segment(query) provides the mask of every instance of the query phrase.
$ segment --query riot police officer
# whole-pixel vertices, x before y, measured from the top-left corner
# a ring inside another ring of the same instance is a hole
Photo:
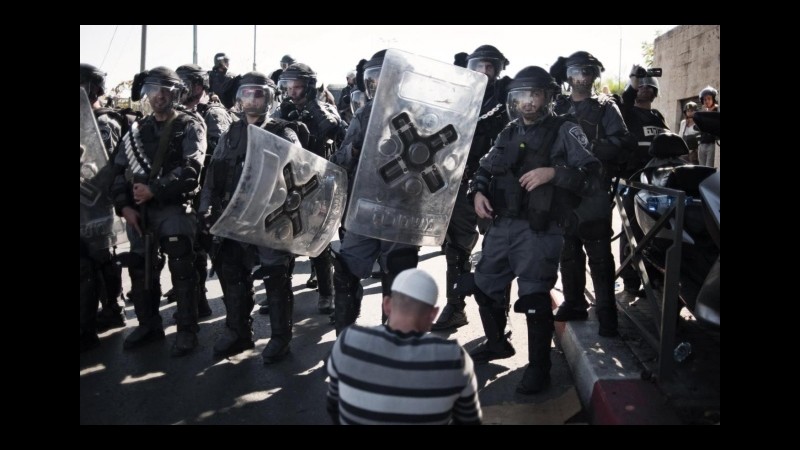
[[[124,139],[125,151],[119,151],[114,161],[117,175],[112,190],[115,209],[144,239],[145,244],[149,241],[156,242],[168,257],[173,288],[177,297],[177,334],[172,350],[172,356],[183,356],[197,347],[197,301],[196,292],[197,276],[194,266],[194,241],[196,230],[196,220],[190,202],[198,188],[198,180],[206,147],[205,128],[197,116],[175,110],[186,90],[176,72],[166,67],[158,67],[135,76],[132,91],[134,100],[146,99],[153,110],[152,114],[136,122]],[[153,286],[146,286],[145,279],[152,267],[146,267],[146,263],[154,259],[155,250],[132,243],[132,252],[138,256],[138,263],[132,263],[129,268],[132,284],[131,296],[140,325],[124,340],[124,348],[131,349],[152,340],[164,337],[162,322],[158,309],[158,298],[150,295]],[[126,168],[135,174],[130,182],[125,176]]]
[[[586,320],[588,305],[584,293],[586,279],[585,270],[587,254],[595,293],[597,317],[600,323],[599,335],[604,336],[615,336],[617,332],[617,319],[614,284],[615,276],[615,262],[611,251],[612,221],[611,197],[612,179],[618,175],[620,162],[624,162],[633,144],[621,115],[612,97],[603,94],[593,95],[593,84],[605,67],[589,52],[579,51],[566,58],[561,57],[551,66],[550,73],[559,83],[567,82],[571,92],[569,97],[562,97],[557,101],[555,110],[556,114],[570,114],[577,120],[590,142],[592,153],[603,163],[603,182],[601,188],[586,194],[571,219],[565,231],[563,247],[560,260],[561,278],[564,300],[555,316],[555,321]]]
[[[268,119],[267,114],[273,103],[276,93],[275,84],[261,72],[249,72],[242,77],[236,95],[236,101],[244,116],[242,120],[236,122],[222,135],[208,169],[208,176],[202,189],[199,210],[204,219],[206,230],[210,228],[227,206],[239,183],[248,146],[247,128],[250,124],[261,127],[295,144],[300,144],[296,131],[298,124],[276,119]],[[250,314],[254,305],[251,270],[255,262],[251,245],[228,239],[221,239],[213,256],[223,290],[223,297],[227,311],[225,332],[214,346],[214,353],[219,356],[228,356],[254,347]],[[291,287],[291,277],[294,255],[290,253],[259,247],[260,261],[265,273],[264,281],[270,308],[270,317],[272,337],[262,353],[265,363],[277,362],[289,352],[289,345],[292,335],[292,321],[293,297]]]
[[[222,133],[228,130],[234,118],[218,101],[209,101],[206,93],[209,89],[208,74],[199,65],[188,64],[179,67],[176,71],[187,89],[187,94],[183,96],[182,104],[186,112],[196,114],[206,127],[207,150],[199,181],[202,186],[212,154]],[[200,318],[211,316],[212,312],[207,300],[205,283],[207,279],[206,265],[207,259],[207,253],[211,248],[209,234],[200,232],[197,237],[195,248],[196,256],[195,265],[198,275],[198,314]],[[199,206],[199,197],[195,197],[194,207]]]
[[[122,285],[120,269],[113,263],[111,253],[103,243],[88,242],[81,236],[80,243],[80,265],[81,269],[80,286],[80,340],[81,352],[93,347],[100,343],[96,332],[125,325],[125,318],[117,299],[121,292]],[[109,159],[113,159],[113,152],[122,135],[123,127],[127,128],[127,119],[115,110],[100,106],[99,97],[105,93],[105,73],[90,64],[80,63],[80,85],[86,92],[100,132],[101,138]],[[101,312],[97,311],[98,299],[102,307]]]
[[[471,353],[474,361],[481,362],[510,357],[516,353],[501,331],[505,324],[503,298],[507,285],[517,277],[520,298],[514,303],[514,312],[525,313],[528,327],[528,365],[516,391],[525,394],[536,393],[545,388],[550,378],[550,344],[554,327],[549,291],[554,287],[557,277],[557,263],[563,242],[561,226],[574,204],[574,195],[585,190],[601,167],[599,161],[588,152],[588,139],[579,126],[553,114],[553,100],[558,86],[550,75],[541,67],[529,66],[520,71],[510,84],[506,105],[512,122],[501,132],[490,151],[481,159],[479,169],[470,184],[470,197],[480,218],[494,219],[484,238],[483,255],[475,270],[476,298],[487,341]]]
[[[274,117],[290,121],[299,121],[307,126],[309,134],[307,149],[318,156],[328,159],[343,138],[346,125],[339,116],[334,106],[316,99],[317,75],[307,64],[296,63],[287,67],[280,75],[280,82],[285,84],[287,95],[280,107],[275,113]],[[333,297],[333,275],[331,250],[328,246],[319,256],[310,258],[313,269],[316,274],[319,293],[318,308],[319,313],[330,313]]]
[[[230,108],[234,105],[232,95],[234,94],[236,74],[229,72],[229,59],[225,53],[217,53],[214,57],[214,65],[212,70],[208,71],[209,83],[210,92],[217,95],[226,108]]]
[[[468,156],[465,170],[448,227],[444,248],[447,265],[447,303],[431,330],[442,330],[460,327],[468,323],[465,311],[465,296],[456,292],[455,286],[460,276],[470,272],[471,268],[470,255],[478,239],[477,223],[478,219],[473,206],[466,198],[469,181],[477,170],[480,158],[488,152],[495,138],[508,122],[505,106],[505,86],[511,79],[507,77],[500,79],[500,74],[510,62],[505,57],[496,47],[489,45],[482,45],[466,57],[468,69],[483,73],[487,76],[488,81],[480,111],[480,115]]]
[[[363,291],[360,280],[370,276],[374,263],[378,257],[382,258],[385,272],[382,278],[382,292],[389,296],[392,283],[397,275],[404,270],[417,267],[419,247],[411,245],[366,237],[346,230],[341,243],[340,253],[334,257],[334,275],[335,301],[334,318],[337,335],[347,326],[355,322],[360,313]],[[367,127],[386,51],[382,50],[374,54],[370,60],[360,62],[357,71],[358,85],[363,88],[367,98],[366,104],[355,113],[342,145],[330,160],[347,170],[351,190],[352,184],[367,132]]]

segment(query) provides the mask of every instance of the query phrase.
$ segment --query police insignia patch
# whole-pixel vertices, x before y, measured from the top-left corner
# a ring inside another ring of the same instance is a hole
[[[580,145],[587,149],[589,148],[589,144],[588,139],[580,127],[574,125],[569,131],[570,135],[571,135],[578,141]]]

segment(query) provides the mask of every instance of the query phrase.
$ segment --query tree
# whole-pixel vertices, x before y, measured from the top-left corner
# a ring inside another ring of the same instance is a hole
[[[652,67],[654,60],[654,40],[662,34],[662,30],[656,30],[654,34],[655,34],[653,41],[645,41],[641,43],[641,47],[644,63],[646,67]]]

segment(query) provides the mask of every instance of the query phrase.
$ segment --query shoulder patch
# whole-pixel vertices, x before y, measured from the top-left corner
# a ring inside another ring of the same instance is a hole
[[[587,149],[589,148],[589,144],[587,136],[585,134],[579,126],[574,126],[570,128],[569,133],[572,137],[576,139],[581,146]]]

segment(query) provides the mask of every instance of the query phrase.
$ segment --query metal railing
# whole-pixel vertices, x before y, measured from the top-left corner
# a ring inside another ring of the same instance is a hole
[[[679,287],[681,264],[683,227],[686,195],[684,191],[650,185],[637,182],[627,182],[620,179],[620,185],[639,190],[643,190],[673,197],[674,201],[656,222],[652,229],[638,242],[632,230],[628,216],[623,205],[621,193],[624,189],[618,189],[615,195],[616,204],[622,221],[623,229],[627,236],[630,253],[620,264],[615,277],[619,277],[624,267],[631,264],[640,276],[648,300],[655,306],[654,310],[660,315],[656,319],[658,337],[651,333],[642,321],[633,315],[625,308],[620,308],[642,333],[645,339],[658,353],[658,367],[657,376],[659,380],[670,380],[674,374],[674,361],[673,356],[677,317],[679,309]],[[657,235],[661,238],[669,237],[673,241],[666,253],[664,280],[661,295],[661,310],[658,309],[658,293],[653,288],[643,260],[642,251]],[[675,218],[672,229],[665,228],[671,217]],[[634,198],[634,211],[636,206]]]

